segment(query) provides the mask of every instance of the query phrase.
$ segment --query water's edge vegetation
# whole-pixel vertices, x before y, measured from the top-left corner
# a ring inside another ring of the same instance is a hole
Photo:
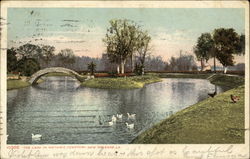
[[[22,88],[30,86],[31,84],[25,80],[19,79],[15,79],[13,80],[7,80],[7,90],[19,89]],[[39,79],[37,82],[37,83],[41,83],[45,81],[42,79]]]
[[[215,144],[218,143],[244,143],[244,134],[245,130],[244,121],[244,77],[234,76],[216,75],[214,76],[208,76],[207,78],[211,83],[227,87],[232,89],[218,95],[213,98],[208,98],[174,114],[168,118],[155,125],[151,128],[143,132],[134,139],[131,143],[138,144],[162,144],[160,143],[169,144],[173,143],[184,144],[207,144],[211,143]],[[235,95],[240,97],[240,99],[237,103],[233,103],[230,98],[230,94]],[[186,78],[182,76],[184,75],[179,75],[180,78]],[[175,75],[175,78],[178,78],[178,75]]]
[[[148,84],[162,81],[160,77],[156,76],[149,75],[146,75],[142,76],[125,77],[111,78],[97,78],[85,81],[80,85],[87,87],[95,88],[114,89],[131,89],[140,88],[144,87],[144,85]]]

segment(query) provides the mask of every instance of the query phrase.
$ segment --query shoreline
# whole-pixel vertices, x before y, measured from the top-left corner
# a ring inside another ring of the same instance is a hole
[[[244,143],[244,133],[245,129],[244,124],[244,98],[245,94],[244,87],[244,77],[222,75],[218,74],[220,75],[208,76],[212,78],[203,78],[210,81],[210,83],[230,88],[229,90],[217,95],[213,98],[208,98],[177,112],[171,116],[154,125],[150,128],[144,131],[137,136],[131,143],[132,144],[202,144],[221,144]],[[236,95],[240,97],[240,101],[236,103],[232,103],[230,97],[231,94]],[[183,78],[182,74],[179,78]]]
[[[12,80],[7,80],[7,91],[12,90],[24,88],[32,85],[28,82],[21,79],[14,79]],[[44,82],[44,80],[40,78],[37,82],[40,84],[40,83]]]
[[[82,86],[90,88],[109,89],[134,89],[143,88],[145,85],[158,82],[160,82],[163,80],[159,77],[150,75],[145,75],[143,76],[139,76],[125,77],[121,77],[111,78],[113,77],[97,78],[91,79],[81,83],[81,87]]]
[[[210,83],[220,86],[229,87],[227,88],[231,89],[244,84],[244,78],[240,76],[233,76],[221,74],[214,74],[210,73],[206,74],[192,74],[170,73],[148,73],[147,75],[141,76],[124,77],[120,77],[112,78],[114,77],[96,78],[92,79],[82,82],[81,81],[81,86],[92,88],[111,89],[134,89],[143,88],[145,85],[162,81],[161,79],[164,78],[181,78],[206,79],[210,81]],[[17,89],[27,87],[31,85],[27,81],[23,80],[13,79],[15,80],[7,80],[7,90]],[[45,77],[54,76],[72,76],[70,75],[59,73],[51,73],[53,74],[49,74],[45,75]],[[44,80],[40,79],[39,78],[38,83],[42,83],[43,81]]]

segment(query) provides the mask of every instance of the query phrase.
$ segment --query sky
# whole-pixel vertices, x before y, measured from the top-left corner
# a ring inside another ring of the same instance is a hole
[[[8,8],[8,48],[15,47],[28,43],[43,45],[51,45],[55,46],[57,54],[62,49],[69,48],[73,50],[76,55],[82,56],[101,57],[102,53],[105,53],[105,46],[102,40],[104,38],[111,19],[127,19],[135,21],[143,30],[147,30],[152,38],[152,49],[151,54],[156,56],[160,55],[166,62],[173,56],[178,58],[181,49],[183,54],[193,54],[192,48],[196,43],[198,38],[202,33],[211,32],[216,28],[234,28],[237,33],[241,34],[245,32],[244,26],[245,16],[244,9],[238,8],[152,8]],[[244,62],[244,56],[236,57],[236,62]]]

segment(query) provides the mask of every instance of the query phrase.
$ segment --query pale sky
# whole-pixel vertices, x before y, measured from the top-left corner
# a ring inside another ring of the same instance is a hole
[[[181,49],[184,52],[193,53],[192,49],[201,33],[207,32],[211,32],[216,28],[224,27],[225,28],[234,28],[237,33],[241,34],[245,32],[244,15],[244,9],[232,8],[205,8],[201,9],[193,8],[188,9],[178,8],[104,8],[9,8],[8,11],[8,39],[8,47],[16,47],[26,43],[50,45],[55,46],[57,53],[62,49],[69,48],[73,50],[76,55],[83,56],[100,57],[105,51],[105,46],[102,40],[105,36],[106,30],[109,26],[109,20],[116,18],[117,19],[129,19],[134,21],[141,26],[141,28],[148,31],[152,38],[152,45],[153,49],[151,54],[156,56],[158,55],[162,56],[165,61],[169,60],[173,56],[178,57]],[[236,57],[237,62],[244,62],[244,56]]]

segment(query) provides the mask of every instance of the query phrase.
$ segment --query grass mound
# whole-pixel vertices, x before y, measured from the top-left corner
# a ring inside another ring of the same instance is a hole
[[[231,88],[237,87],[244,84],[244,77],[240,76],[236,76],[220,74],[217,74],[215,75],[210,78],[209,79],[211,83],[218,85],[225,86]]]
[[[26,87],[30,85],[30,83],[26,81],[20,80],[7,80],[7,90],[15,89],[20,88]]]
[[[211,74],[212,73],[204,73],[196,74],[180,73],[160,73],[159,75],[158,73],[159,77],[164,78],[191,78],[200,79],[204,79],[208,78]]]
[[[144,76],[125,77],[111,78],[97,78],[89,80],[86,81],[82,83],[82,86],[96,88],[115,89],[128,89],[141,88],[146,84],[162,81],[161,80],[159,77],[155,76],[150,76],[146,75]]]
[[[28,81],[23,80],[19,79],[14,79],[16,80],[7,80],[7,90],[17,89],[27,87],[31,85]],[[41,79],[40,79],[37,81],[37,83],[41,83],[45,81]]]
[[[209,98],[180,111],[168,118],[157,124],[151,128],[147,130],[140,135],[135,138],[132,143],[143,144],[169,144],[173,143],[180,144],[203,144],[232,143],[244,143],[244,86],[241,86],[218,95],[213,98]],[[240,96],[240,100],[236,103],[232,103],[230,97],[231,94],[235,95]]]

